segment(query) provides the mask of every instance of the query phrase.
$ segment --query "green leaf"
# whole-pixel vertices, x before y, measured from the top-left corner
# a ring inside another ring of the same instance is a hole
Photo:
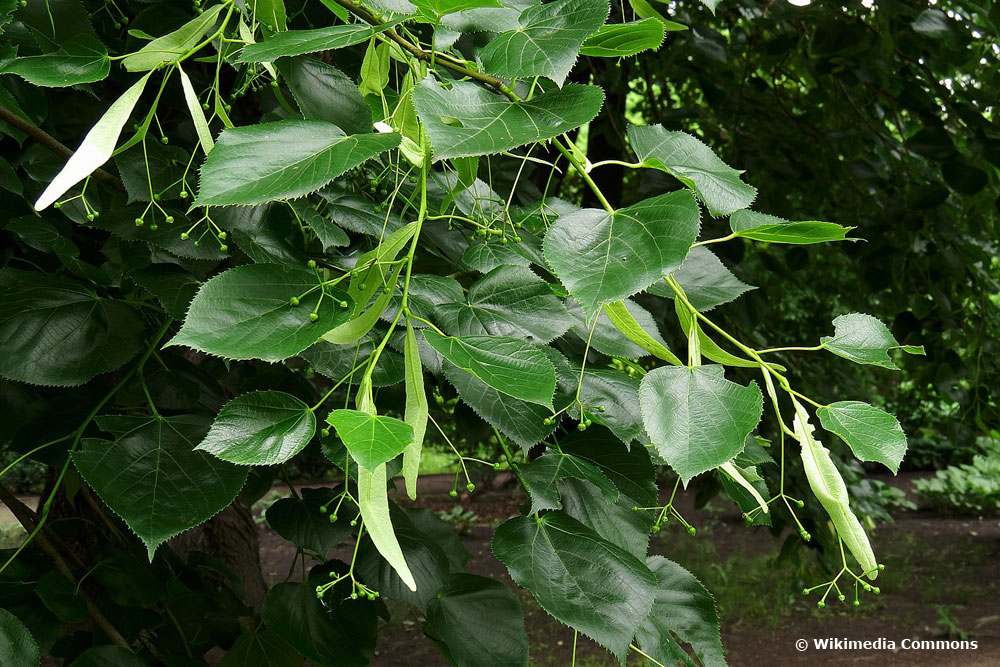
[[[430,23],[437,24],[443,16],[457,12],[480,8],[504,7],[498,0],[413,0],[413,4],[417,7],[417,18]]]
[[[513,581],[530,591],[543,609],[555,618],[595,640],[623,661],[638,625],[647,615],[652,605],[656,578],[639,559],[619,547],[608,542],[576,520],[559,511],[553,511],[538,517],[517,517],[502,524],[495,532],[492,547],[497,558],[507,566]]]
[[[281,498],[266,509],[266,519],[270,527],[283,538],[291,542],[297,547],[310,550],[324,558],[340,544],[356,533],[355,529],[348,524],[353,517],[354,511],[346,512],[335,521],[331,521],[329,517],[336,506],[336,494],[330,488],[300,488],[300,497]]]
[[[318,340],[321,334],[347,320],[353,304],[347,294],[330,287],[324,287],[326,295],[321,304],[315,276],[311,272],[270,264],[255,264],[233,268],[214,277],[202,286],[192,303],[182,328],[167,345],[184,345],[226,358],[278,361],[300,353]],[[318,305],[318,319],[313,323],[308,316]],[[289,303],[292,296],[301,300],[296,308]]]
[[[349,134],[369,133],[372,128],[372,114],[353,80],[335,67],[313,58],[295,58],[280,61],[279,69],[305,119],[324,121],[336,125]]]
[[[78,656],[73,662],[71,667],[149,667],[149,663],[141,657],[122,647],[115,645],[102,645],[89,648]]]
[[[307,583],[282,583],[270,589],[264,602],[262,616],[269,632],[273,632],[318,666],[325,667],[363,667],[368,665],[375,651],[377,619],[373,606],[348,600],[332,600],[327,604],[317,599],[315,589]],[[335,598],[332,590],[329,598]]]
[[[463,402],[467,404],[478,416],[518,444],[526,451],[532,446],[550,435],[556,428],[556,424],[546,425],[543,421],[551,415],[551,410],[540,405],[515,399],[493,388],[475,376],[445,361],[444,368],[444,375],[455,388]]]
[[[222,408],[205,438],[195,449],[208,452],[223,460],[242,465],[273,465],[287,461],[304,448],[315,434],[316,422],[314,414],[304,402],[289,394],[277,391],[259,391],[245,394],[234,399]]]
[[[565,334],[574,323],[562,302],[552,291],[549,285],[526,267],[506,265],[498,267],[475,282],[469,289],[466,303],[450,303],[439,306],[437,311],[444,328],[458,335],[486,334],[521,338],[530,343],[547,343]]]
[[[558,484],[561,480],[569,478],[581,480],[594,485],[602,494],[606,503],[616,503],[620,494],[612,482],[593,464],[583,459],[556,451],[550,450],[533,461],[517,466],[531,499],[531,513],[536,514],[542,510],[562,508]]]
[[[16,74],[35,86],[54,87],[65,87],[98,81],[107,77],[110,69],[110,61],[106,47],[98,39],[86,34],[73,36],[56,51],[47,54],[13,59],[0,66],[0,74],[7,73]]]
[[[674,365],[683,365],[680,359],[662,343],[647,332],[639,323],[626,306],[623,300],[606,304],[603,312],[615,328],[631,341],[653,355]]]
[[[72,623],[81,623],[87,618],[87,607],[76,586],[58,571],[50,570],[40,578],[35,588],[35,593],[47,608],[63,622]]]
[[[853,401],[842,401],[818,408],[817,415],[824,429],[840,436],[850,447],[860,460],[881,462],[896,474],[907,449],[907,442],[905,434],[896,418],[887,412],[863,402]]]
[[[699,312],[706,312],[717,306],[733,301],[745,293],[756,288],[737,279],[722,262],[709,250],[703,246],[693,247],[683,264],[672,275],[682,287],[689,301]],[[657,282],[647,291],[658,296],[674,299],[676,293],[664,282]]]
[[[645,562],[657,579],[654,603],[647,617],[636,632],[636,638],[641,648],[656,660],[664,664],[692,663],[690,658],[677,642],[677,638],[691,646],[704,667],[726,667],[720,635],[719,622],[714,599],[709,591],[689,572],[675,563],[661,556],[650,556]]]
[[[647,432],[660,456],[680,475],[685,485],[695,476],[719,466],[735,457],[744,447],[746,436],[755,428],[761,417],[763,403],[762,394],[755,383],[743,387],[724,378],[724,367],[717,365],[691,367],[662,367],[649,372],[642,380],[640,388],[640,406]]]
[[[336,382],[345,378],[358,366],[364,364],[374,351],[377,343],[369,338],[355,344],[345,345],[334,345],[325,341],[319,341],[300,354],[316,371]],[[372,376],[372,384],[377,387],[390,386],[398,383],[404,379],[404,365],[402,357],[391,349],[387,348],[382,351]],[[364,374],[364,367],[354,371],[356,381]]]
[[[659,12],[646,0],[629,0],[630,5],[637,16],[643,19],[655,19],[663,25],[665,31],[679,31],[688,30],[687,26],[668,19]]]
[[[590,319],[601,304],[620,300],[647,288],[675,270],[681,265],[698,234],[700,214],[694,198],[687,191],[677,191],[649,199],[611,213],[597,209],[585,209],[559,217],[546,235],[544,243],[545,258],[562,283],[581,304]]]
[[[482,242],[470,244],[462,253],[462,263],[474,270],[486,273],[503,265],[530,266],[531,260],[523,250],[521,244],[508,244]]]
[[[129,88],[112,104],[101,118],[90,130],[80,145],[64,166],[39,197],[34,205],[35,211],[41,211],[62,197],[68,190],[88,176],[107,161],[112,155],[122,130],[129,118],[150,76],[148,73]]]
[[[15,615],[4,609],[0,608],[0,663],[7,665],[22,665],[26,667],[39,665],[41,660],[39,647],[29,630]]]
[[[457,667],[477,667],[481,665],[502,665],[506,667],[528,666],[529,647],[522,610],[516,596],[506,585],[498,581],[472,574],[454,573],[428,605],[424,630],[442,649],[449,661]]]
[[[647,166],[665,171],[693,190],[706,205],[713,216],[728,215],[751,204],[756,196],[756,189],[742,182],[739,171],[728,166],[707,146],[696,138],[686,133],[669,131],[659,125],[643,126],[631,126],[628,130],[629,141],[640,160]]]
[[[336,429],[337,434],[357,463],[365,468],[372,469],[393,459],[401,453],[405,447],[413,442],[414,432],[410,425],[396,418],[372,415],[363,411],[348,409],[339,409],[331,412],[326,421]]]
[[[730,218],[730,226],[736,236],[758,241],[789,244],[811,244],[838,241],[853,241],[858,239],[847,238],[846,235],[855,228],[842,226],[834,223],[813,221],[791,222],[778,217],[747,210],[741,210],[733,213]]]
[[[123,303],[100,297],[87,286],[62,278],[49,277],[37,272],[2,269],[0,273],[0,338],[3,342],[3,352],[0,356],[0,377],[34,384],[54,386],[73,386],[82,384],[96,376],[119,368],[139,351],[143,338],[143,321],[132,308]]]
[[[451,363],[476,377],[491,387],[514,398],[551,408],[556,378],[552,364],[540,349],[518,339],[496,336],[480,336],[448,337],[426,329],[423,333],[429,345]]]
[[[265,629],[248,632],[241,634],[219,662],[219,667],[302,667],[303,659],[300,654],[276,634]]]
[[[173,32],[153,40],[137,52],[127,55],[121,62],[128,72],[143,72],[153,70],[164,64],[177,61],[195,47],[215,24],[221,11],[227,7],[229,3],[221,3],[211,7]]]
[[[422,366],[414,330],[407,317],[404,349],[406,402],[405,407],[404,420],[413,430],[413,442],[404,449],[402,472],[407,493],[411,500],[416,500],[416,488],[423,441],[428,419],[428,404],[425,391]]]
[[[279,199],[294,199],[318,190],[342,174],[380,153],[396,147],[400,138],[397,133],[347,135],[337,125],[315,120],[283,120],[253,126],[230,128],[223,131],[200,171],[200,190],[194,206],[256,205]]]
[[[468,82],[453,82],[449,91],[444,89],[430,77],[426,77],[413,91],[413,101],[430,138],[435,157],[439,159],[500,153],[530,143],[539,142],[569,131],[592,120],[599,111],[603,102],[603,91],[597,86],[570,85],[535,96],[531,101],[513,102],[476,84]]]
[[[357,481],[359,510],[370,538],[378,551],[396,573],[400,581],[411,591],[416,591],[417,585],[404,556],[394,532],[390,516],[387,493],[387,477],[386,466],[383,462],[372,471],[359,464]]]
[[[887,352],[897,348],[911,354],[924,354],[923,348],[916,346],[900,346],[884,323],[868,314],[852,313],[838,316],[833,322],[835,329],[834,335],[821,337],[822,347],[837,355],[859,364],[875,365],[892,370],[899,370]]]
[[[286,30],[286,23],[287,19],[285,6],[283,0],[252,0],[251,4],[253,17],[272,31],[282,31]]]
[[[608,16],[609,8],[606,0],[556,0],[547,3],[530,6],[521,13],[518,28],[499,34],[479,52],[486,73],[508,78],[546,76],[561,86],[575,63],[580,49],[587,37],[599,29]]]
[[[362,24],[339,25],[310,30],[293,30],[278,32],[262,42],[245,46],[236,61],[244,63],[273,61],[282,57],[288,57],[338,49],[367,41],[376,34],[397,25],[398,21],[390,21],[377,26]]]
[[[645,18],[638,21],[605,25],[587,38],[580,49],[580,54],[585,56],[614,58],[631,56],[647,50],[656,50],[663,43],[665,32],[665,25],[656,18]]]
[[[113,444],[100,440],[85,440],[80,450],[73,454],[73,460],[81,475],[107,505],[127,523],[146,545],[150,560],[159,544],[209,519],[232,502],[247,478],[247,468],[236,466],[194,449],[207,430],[207,424],[201,418],[182,416],[166,418],[135,416],[98,417],[97,423],[103,430],[120,432]]]

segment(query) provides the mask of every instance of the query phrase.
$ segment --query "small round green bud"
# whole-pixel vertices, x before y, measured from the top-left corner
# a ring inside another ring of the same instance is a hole
[[[224,253],[228,252],[228,245],[225,244],[221,244],[219,250]]]
[[[826,607],[824,606],[826,606],[825,602],[821,601],[817,602],[817,607],[821,609]]]
[[[188,192],[183,190],[179,193],[179,197],[182,199],[186,199],[188,196]]]
[[[876,595],[879,595],[880,593],[880,588],[878,587],[872,587],[871,590],[872,593]]]
[[[199,240],[195,240],[193,243],[193,244],[195,247],[199,247],[200,246],[200,242]]]
[[[115,30],[119,30],[122,26],[120,22],[115,21],[113,24],[113,27]]]
[[[860,601],[856,600],[853,602],[853,606],[858,607],[860,606]]]
[[[579,422],[577,426],[578,430],[581,431],[585,431],[587,428],[587,423],[585,422]]]
[[[321,436],[326,437],[330,436],[330,429],[328,428],[324,428],[322,429],[321,430]]]
[[[63,203],[56,201],[53,205],[54,208],[57,209],[61,208],[62,204]]]
[[[802,590],[802,594],[804,595],[808,595],[810,591],[808,591],[810,590],[805,588]]]
[[[338,518],[336,514],[330,514],[328,518],[329,518],[330,523],[334,523],[338,520],[336,519]]]
[[[309,315],[309,321],[314,322],[318,321],[319,317],[318,313],[312,311]]]
[[[269,83],[271,87],[276,89],[279,85],[277,81],[278,80],[273,80]]]
[[[466,486],[467,491],[471,492],[475,491],[476,487],[474,483],[469,482]]]
[[[839,594],[838,596],[838,600],[842,602],[844,602],[846,598],[847,597],[843,594]]]
[[[502,467],[500,463],[499,462],[495,462],[492,467],[494,471],[499,471],[501,468]]]
[[[159,193],[155,193],[152,198],[154,202],[158,202],[161,200],[161,196]]]
[[[878,570],[881,571],[885,569],[885,565],[880,563],[877,566]]]
[[[508,241],[507,237],[503,236],[505,237],[501,237],[500,242],[505,245],[506,243],[507,245]]]
[[[660,532],[661,528],[662,527],[658,524],[654,524],[652,528],[652,533],[656,533]]]
[[[182,232],[180,235],[180,239],[182,240],[186,240],[190,237],[189,236],[188,232]]]
[[[457,494],[457,490],[453,489],[450,491],[449,492],[449,496],[453,498],[457,497],[458,493]]]
[[[224,231],[222,231],[218,233],[218,238],[221,240],[226,240],[227,238],[227,233]]]
[[[693,536],[696,535],[696,528],[693,526],[688,526],[687,530],[688,534]]]
[[[158,223],[157,225],[154,221],[149,227],[151,231],[157,231],[158,229]]]
[[[808,542],[811,538],[811,534],[805,531],[802,531],[800,534],[803,540]]]
[[[352,527],[357,525],[357,521],[356,519],[352,519],[350,522],[350,524]]]
[[[350,596],[351,599],[353,600],[357,600],[358,598],[358,594],[353,592],[352,592]]]
[[[338,305],[339,305],[340,308],[347,308],[349,304],[348,303],[346,300],[341,300]]]
[[[87,220],[89,221],[93,221],[95,218],[94,214],[90,213],[88,213],[86,217]]]
[[[316,261],[311,259],[309,260],[308,260],[307,264],[310,269],[315,269],[317,265]]]
[[[289,302],[291,306],[296,307],[300,304],[299,298],[294,296],[290,298]]]
[[[141,218],[137,218],[134,220],[135,226],[140,227],[144,224],[144,219],[140,217]]]
[[[798,508],[803,508],[805,504],[804,501],[800,500],[796,500],[795,502]]]
[[[165,221],[169,224],[172,224],[174,221],[174,217],[169,215],[165,217]]]
[[[161,143],[165,145],[168,144],[169,144],[169,138],[166,136],[162,136],[161,139]]]
[[[547,417],[543,419],[543,424],[546,425],[550,425],[554,423],[554,419],[551,417]]]
[[[129,24],[129,18],[126,16],[122,16],[121,21],[121,23],[126,25]]]
[[[368,600],[370,601],[374,601],[375,597],[376,597],[374,593],[375,592],[369,592],[367,595]]]

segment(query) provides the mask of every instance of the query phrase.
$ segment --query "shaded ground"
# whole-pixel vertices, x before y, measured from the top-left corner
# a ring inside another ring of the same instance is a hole
[[[816,595],[804,599],[801,588],[821,582],[824,578],[813,562],[776,561],[781,543],[762,529],[747,529],[735,509],[719,501],[696,512],[691,493],[674,504],[699,530],[693,538],[675,526],[654,536],[650,551],[671,558],[694,572],[717,597],[730,665],[803,665],[956,666],[983,667],[1000,665],[1000,609],[996,604],[1000,574],[1000,520],[946,517],[922,511],[899,511],[895,523],[880,527],[873,541],[880,559],[888,568],[878,580],[882,595],[865,597],[860,608],[848,607],[830,598],[827,609],[816,609]],[[506,568],[491,555],[489,544],[495,523],[515,514],[524,497],[516,491],[480,491],[454,499],[447,496],[452,477],[421,477],[420,505],[447,512],[459,505],[474,513],[462,541],[473,554],[470,572],[506,579]],[[400,606],[381,633],[375,667],[447,665],[421,630],[418,619]],[[573,632],[550,619],[525,592],[519,591],[531,640],[533,666],[569,665]],[[285,578],[293,552],[287,543],[262,525],[262,555],[265,578],[275,582]],[[817,650],[811,643],[816,638],[895,641],[897,650]],[[978,642],[978,650],[903,650],[902,639],[964,639]],[[603,649],[581,638],[576,663],[582,667],[616,664]],[[907,490],[913,478],[902,476],[891,482]],[[811,646],[801,653],[796,647],[796,639],[807,639]]]

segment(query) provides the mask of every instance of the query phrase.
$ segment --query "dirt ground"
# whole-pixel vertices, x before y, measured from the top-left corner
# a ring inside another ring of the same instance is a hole
[[[816,596],[803,598],[800,588],[822,582],[820,571],[808,556],[798,563],[775,560],[782,543],[763,530],[745,527],[737,510],[718,500],[701,510],[694,510],[691,493],[674,504],[699,531],[694,538],[675,527],[655,535],[649,551],[671,558],[693,571],[717,597],[728,661],[732,666],[865,665],[920,667],[929,666],[993,667],[1000,664],[1000,608],[996,605],[1000,580],[1000,518],[955,518],[922,511],[898,511],[894,522],[880,527],[872,540],[880,559],[888,567],[879,580],[881,596],[867,596],[859,609],[830,600],[826,609],[816,609]],[[454,499],[447,496],[451,477],[420,478],[420,505],[447,512],[459,505],[475,514],[462,540],[473,555],[468,571],[508,580],[505,568],[488,549],[495,522],[515,514],[523,496],[511,491],[480,491]],[[435,666],[447,664],[421,630],[418,618],[402,607],[394,607],[392,619],[381,631],[374,667]],[[525,591],[519,592],[531,641],[533,666],[569,665],[573,633],[548,617]],[[283,580],[293,553],[288,544],[261,524],[262,565],[266,580]],[[895,650],[817,649],[812,641],[823,638],[895,641]],[[977,650],[907,650],[900,647],[903,639],[961,640],[977,641]],[[616,664],[602,648],[581,638],[576,663],[582,667]],[[907,491],[913,477],[903,475],[885,480]],[[795,644],[803,638],[810,644],[801,652]],[[632,656],[629,665],[645,664]]]

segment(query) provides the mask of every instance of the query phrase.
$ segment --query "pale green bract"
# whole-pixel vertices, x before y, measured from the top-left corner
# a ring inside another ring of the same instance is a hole
[[[665,33],[664,24],[655,18],[645,18],[638,21],[619,24],[606,24],[587,38],[580,49],[580,54],[585,56],[613,58],[631,56],[647,50],[656,50],[663,41]]]
[[[177,61],[195,47],[215,24],[221,11],[227,7],[227,3],[221,3],[211,7],[173,32],[153,40],[138,51],[125,57],[122,63],[126,70],[132,72],[140,72],[151,71],[164,64]]]
[[[147,74],[128,89],[112,104],[101,118],[90,130],[83,141],[64,166],[35,202],[34,207],[36,211],[44,210],[59,199],[72,187],[86,178],[108,160],[112,155],[122,130],[127,122],[140,97],[150,76]]]

